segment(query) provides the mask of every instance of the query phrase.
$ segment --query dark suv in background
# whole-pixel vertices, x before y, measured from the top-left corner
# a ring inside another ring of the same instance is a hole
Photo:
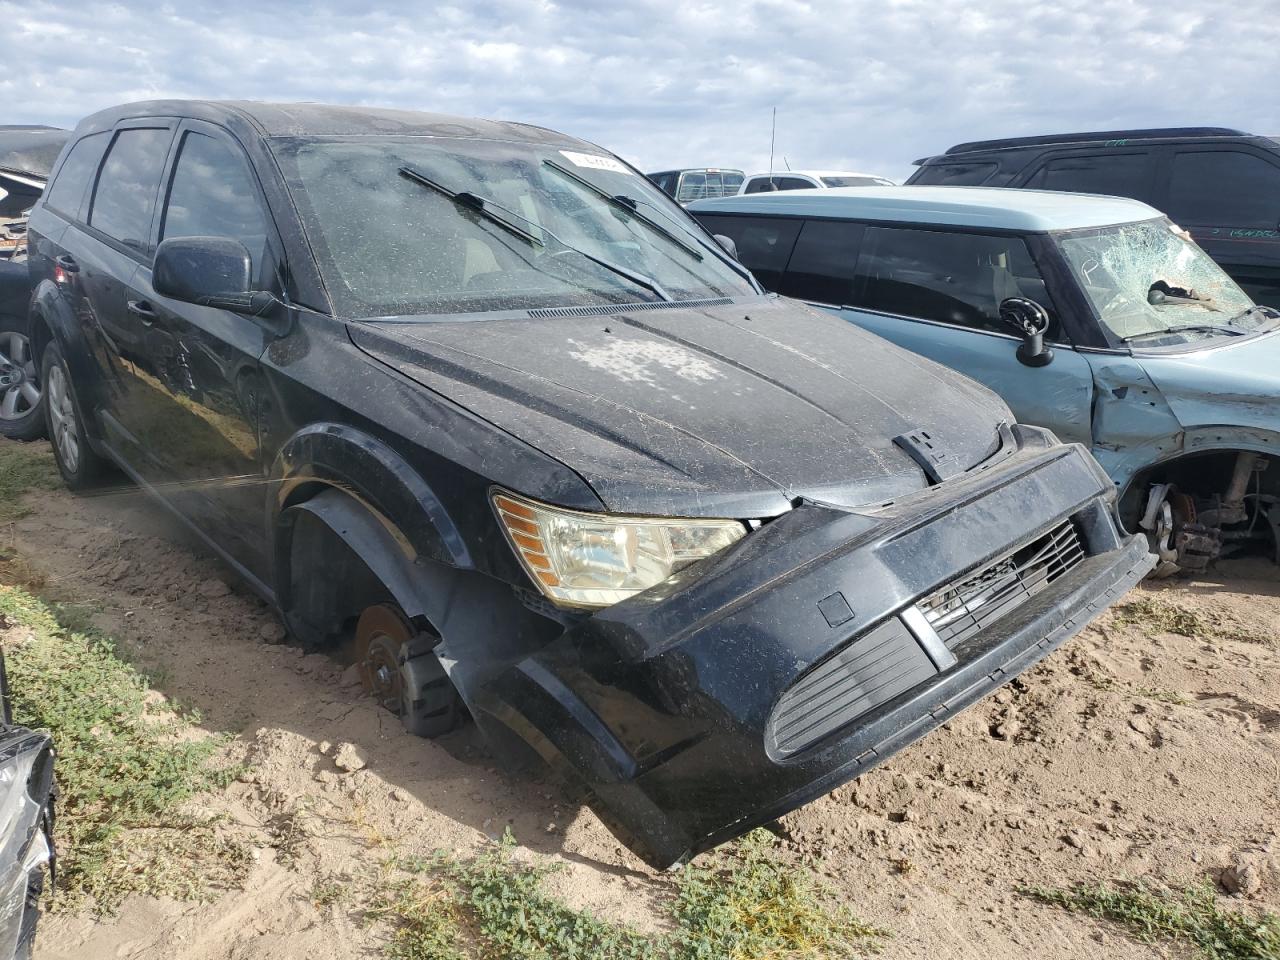
[[[1201,127],[1077,133],[971,142],[953,146],[943,154],[919,160],[908,184],[1029,188],[1122,196],[1140,200],[1166,213],[1176,223],[1189,231],[1197,242],[1257,303],[1280,308],[1280,139],[1225,128]]]

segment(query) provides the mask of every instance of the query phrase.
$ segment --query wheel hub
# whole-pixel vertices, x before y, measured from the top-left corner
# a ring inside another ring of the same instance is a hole
[[[366,690],[385,708],[398,716],[403,708],[402,650],[413,634],[411,626],[392,608],[379,605],[367,609],[357,623],[355,651]]]

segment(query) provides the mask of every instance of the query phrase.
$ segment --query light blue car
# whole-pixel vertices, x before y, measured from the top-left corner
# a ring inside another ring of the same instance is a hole
[[[985,188],[916,186],[792,191],[697,202],[688,208],[712,233],[732,239],[740,259],[768,289],[826,308],[896,343],[961,371],[1000,393],[1018,418],[1088,446],[1118,485],[1122,518],[1131,530],[1146,529],[1163,560],[1161,572],[1203,568],[1222,553],[1265,552],[1280,561],[1280,321],[1280,313],[1257,305],[1181,230],[1153,208],[1137,201],[1090,195]]]

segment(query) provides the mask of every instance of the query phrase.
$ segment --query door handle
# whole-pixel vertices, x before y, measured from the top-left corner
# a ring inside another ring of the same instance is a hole
[[[69,255],[63,254],[55,257],[55,264],[67,273],[78,273],[80,268],[77,262]]]
[[[149,326],[157,319],[157,315],[153,307],[147,301],[133,300],[127,301],[127,309],[132,313],[139,317],[145,325]]]

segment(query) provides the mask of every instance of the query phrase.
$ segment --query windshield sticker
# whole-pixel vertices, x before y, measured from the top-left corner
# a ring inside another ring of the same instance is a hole
[[[632,173],[629,169],[617,160],[611,157],[561,150],[561,155],[577,166],[585,168],[595,169],[627,174]]]

